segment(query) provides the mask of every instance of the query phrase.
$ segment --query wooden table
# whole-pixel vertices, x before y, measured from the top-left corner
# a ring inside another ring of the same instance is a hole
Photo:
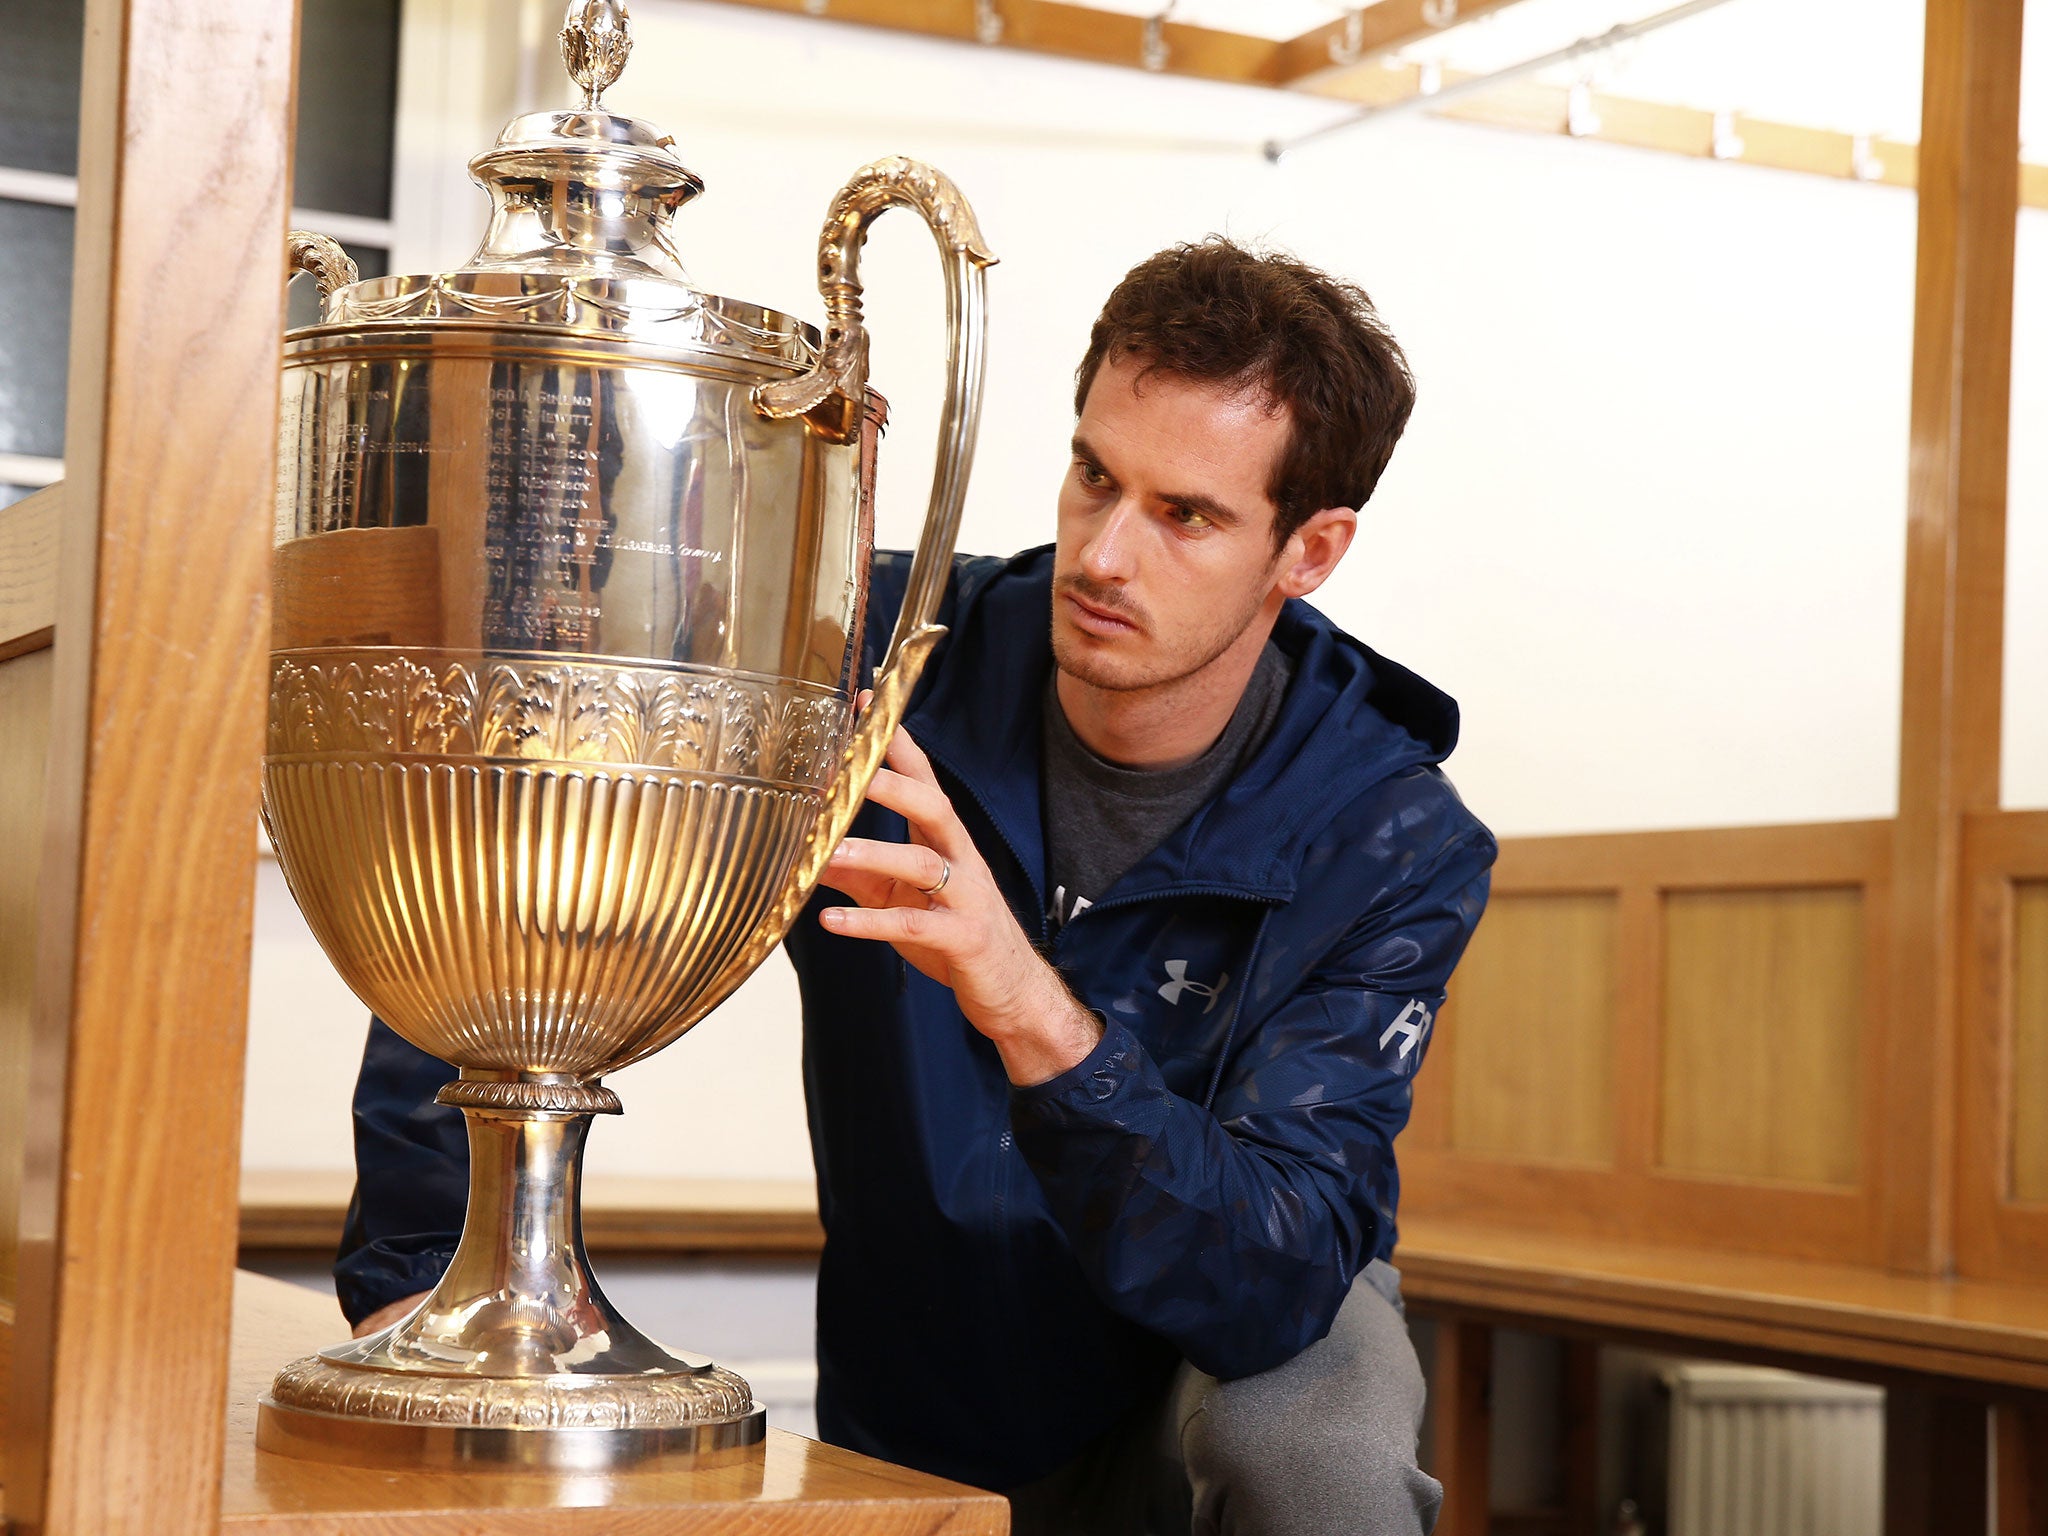
[[[331,1298],[244,1272],[237,1275],[220,1529],[241,1536],[495,1536],[672,1536],[713,1531],[764,1536],[998,1536],[1008,1531],[1008,1503],[998,1496],[912,1472],[771,1428],[760,1459],[698,1471],[549,1476],[475,1473],[389,1473],[291,1460],[256,1450],[254,1442],[256,1403],[279,1365],[345,1335],[345,1326]]]

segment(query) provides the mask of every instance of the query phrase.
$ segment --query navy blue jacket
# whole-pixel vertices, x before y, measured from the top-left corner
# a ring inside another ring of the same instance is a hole
[[[1240,776],[1052,938],[1047,936],[1040,784],[1040,698],[1049,671],[1050,551],[959,563],[940,619],[952,632],[936,653],[907,718],[1018,918],[1107,1029],[1091,1057],[1049,1083],[1018,1091],[951,997],[883,945],[827,934],[808,910],[786,941],[804,994],[804,1074],[826,1240],[818,1297],[819,1423],[827,1440],[973,1483],[1007,1489],[1054,1469],[1160,1386],[1181,1359],[1224,1379],[1275,1367],[1324,1335],[1358,1270],[1393,1251],[1398,1183],[1393,1152],[1446,983],[1483,908],[1495,844],[1436,767],[1457,737],[1453,701],[1292,601],[1274,631],[1294,670],[1272,733]],[[464,1199],[460,1116],[427,1102],[450,1071],[375,1026],[355,1104],[360,1185],[336,1274],[352,1318],[433,1282],[451,1253]],[[907,559],[876,558],[866,665],[874,667],[903,594]],[[853,835],[902,839],[901,818],[871,806]]]

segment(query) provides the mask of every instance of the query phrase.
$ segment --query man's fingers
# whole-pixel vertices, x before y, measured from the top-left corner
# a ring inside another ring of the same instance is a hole
[[[853,885],[869,879],[893,881],[928,893],[947,872],[947,860],[935,849],[919,844],[904,844],[849,838],[836,849],[822,878],[836,889],[842,889],[866,906],[875,904],[853,889]]]
[[[901,814],[946,856],[957,861],[963,856],[961,846],[966,836],[947,797],[935,783],[920,780],[887,768],[877,771],[866,792],[869,801]]]
[[[907,907],[826,908],[819,919],[830,930],[844,936],[917,946],[932,944],[938,923],[948,920],[947,914],[923,908]]]
[[[899,728],[893,737],[885,759],[889,765],[909,777],[936,787],[937,778],[924,751],[906,731]]]
[[[891,878],[839,862],[835,854],[834,860],[828,862],[820,876],[820,884],[838,892],[865,907],[887,905],[896,884]]]

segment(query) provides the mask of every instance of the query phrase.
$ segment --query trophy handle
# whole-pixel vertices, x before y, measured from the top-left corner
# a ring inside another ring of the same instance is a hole
[[[940,247],[946,283],[949,335],[948,383],[940,423],[938,458],[924,527],[883,671],[903,660],[908,639],[934,619],[950,566],[981,409],[986,322],[986,269],[997,261],[986,246],[971,207],[950,178],[928,164],[892,156],[861,168],[834,198],[819,243],[819,273],[828,321],[821,353],[811,368],[797,378],[758,386],[754,394],[755,408],[774,420],[802,417],[820,434],[843,443],[859,435],[868,375],[868,336],[862,324],[859,256],[872,222],[892,205],[912,208],[924,217]],[[875,701],[863,723],[874,717],[884,692],[878,675]]]
[[[287,282],[300,271],[313,275],[324,312],[327,301],[334,292],[359,280],[358,266],[338,242],[329,237],[296,229],[287,234]]]
[[[821,238],[818,269],[829,322],[820,356],[805,375],[756,388],[755,407],[772,419],[805,418],[813,429],[839,442],[859,433],[868,374],[868,337],[861,321],[860,251],[873,220],[892,205],[914,208],[931,228],[944,260],[949,328],[948,382],[940,423],[938,455],[926,518],[888,650],[810,839],[788,885],[735,968],[743,975],[774,949],[811,895],[826,862],[850,826],[896,731],[925,661],[945,630],[933,623],[945,588],[961,514],[981,408],[986,326],[986,269],[994,263],[970,206],[951,179],[931,166],[897,156],[863,166],[833,200]]]

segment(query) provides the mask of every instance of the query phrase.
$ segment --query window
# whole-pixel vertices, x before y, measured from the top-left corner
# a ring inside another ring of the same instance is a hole
[[[0,0],[0,36],[7,39],[8,67],[0,73],[0,506],[60,477],[70,309],[84,0]],[[294,223],[340,238],[367,277],[387,269],[400,0],[304,0],[301,22]],[[288,324],[310,323],[318,307],[308,279],[293,283]]]

